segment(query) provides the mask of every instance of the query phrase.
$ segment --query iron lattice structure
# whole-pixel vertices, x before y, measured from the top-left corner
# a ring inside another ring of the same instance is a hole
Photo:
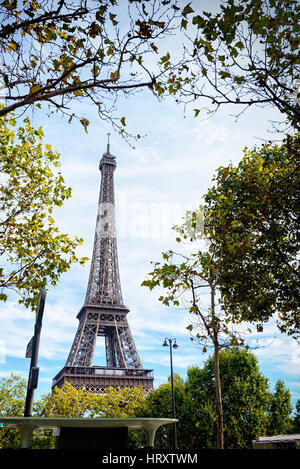
[[[116,167],[116,159],[110,152],[110,145],[108,140],[107,150],[100,161],[99,168],[101,172],[101,182],[92,259],[87,290],[84,304],[77,316],[79,325],[64,368],[54,377],[53,386],[62,387],[67,380],[76,388],[85,388],[88,392],[103,393],[109,386],[118,387],[130,386],[128,387],[142,386],[147,391],[153,390],[153,382],[152,371],[144,369],[133,339],[127,319],[128,309],[123,303],[118,261],[115,214],[114,173]],[[97,337],[105,337],[106,366],[92,366]]]

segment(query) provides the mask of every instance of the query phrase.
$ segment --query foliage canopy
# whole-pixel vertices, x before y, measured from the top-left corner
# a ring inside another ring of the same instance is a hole
[[[80,238],[70,239],[65,233],[60,233],[53,218],[53,210],[63,205],[64,201],[71,197],[71,188],[66,186],[59,167],[59,154],[51,149],[51,145],[43,143],[43,132],[41,126],[37,129],[33,128],[28,117],[24,119],[23,126],[16,128],[16,122],[13,116],[9,114],[0,119],[0,169],[1,173],[0,190],[0,237],[1,241],[0,254],[1,258],[0,275],[0,300],[6,300],[9,291],[13,290],[18,292],[21,296],[20,303],[34,307],[41,288],[47,288],[48,284],[56,285],[62,273],[68,270],[73,262],[84,263],[88,258],[78,258],[75,253],[77,246],[84,241]]]
[[[251,106],[272,106],[280,111],[292,127],[299,129],[300,123],[300,68],[299,51],[300,5],[294,0],[226,0],[221,2],[217,12],[205,11],[194,11],[189,3],[186,8],[186,15],[182,16],[181,29],[186,32],[185,55],[179,70],[182,74],[182,85],[178,93],[177,100],[195,105],[198,99],[203,107],[194,109],[196,116],[205,109],[212,115],[223,105],[238,105],[242,113]]]
[[[205,232],[214,242],[215,254],[219,261],[219,283],[223,307],[238,320],[254,321],[261,325],[276,313],[279,330],[299,338],[300,322],[299,269],[299,238],[300,136],[286,138],[281,144],[269,143],[253,149],[245,149],[243,158],[237,166],[220,167],[214,180],[214,184],[205,196]]]
[[[179,9],[175,1],[165,0],[152,0],[119,2],[115,0],[90,0],[73,2],[66,0],[55,2],[25,0],[20,4],[14,0],[4,0],[0,6],[0,19],[1,73],[6,91],[6,106],[0,112],[0,116],[12,111],[21,110],[35,106],[40,108],[43,103],[48,104],[50,112],[58,111],[68,116],[70,122],[74,116],[79,119],[86,131],[90,121],[83,115],[78,115],[72,106],[75,101],[91,100],[101,118],[110,121],[122,134],[126,135],[126,126],[125,117],[115,115],[115,101],[119,95],[127,96],[143,88],[149,88],[159,95],[158,78],[166,75],[167,71],[165,55],[159,60],[157,56],[159,43],[174,31]]]

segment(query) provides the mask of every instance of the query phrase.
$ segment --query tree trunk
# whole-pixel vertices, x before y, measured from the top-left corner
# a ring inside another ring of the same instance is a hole
[[[224,449],[224,445],[223,424],[223,412],[222,408],[221,387],[220,373],[219,364],[219,349],[217,344],[215,344],[214,355],[214,367],[215,381],[216,403],[217,425],[217,449]]]
[[[218,335],[217,326],[215,323],[214,328],[214,340],[213,338],[214,346],[214,368],[215,382],[216,404],[217,426],[217,449],[224,449],[224,442],[223,419],[223,412],[222,405],[221,386],[220,371],[219,360],[219,352]],[[211,290],[211,309],[212,317],[216,316],[215,315],[215,292],[213,288]]]

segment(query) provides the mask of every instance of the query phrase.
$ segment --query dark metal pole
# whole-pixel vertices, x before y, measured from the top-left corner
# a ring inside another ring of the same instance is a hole
[[[46,293],[43,288],[40,293],[38,308],[34,330],[34,335],[32,339],[31,359],[28,379],[26,399],[25,404],[24,417],[31,417],[32,414],[34,391],[37,387],[38,380],[39,368],[37,367],[40,336],[41,329],[42,325],[42,320],[44,309]]]
[[[174,419],[176,418],[175,403],[174,387],[173,376],[173,369],[172,350],[172,341],[173,340],[169,339],[170,353],[171,377],[171,383],[172,403],[172,418]],[[173,425],[173,433],[174,449],[177,449],[177,435],[176,422],[174,422]]]

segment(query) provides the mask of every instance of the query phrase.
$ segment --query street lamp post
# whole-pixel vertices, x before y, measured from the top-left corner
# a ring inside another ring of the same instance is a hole
[[[37,387],[38,383],[39,368],[37,368],[40,337],[45,303],[46,293],[45,289],[41,289],[39,299],[34,330],[34,335],[30,341],[27,346],[26,354],[26,358],[31,358],[28,381],[27,387],[27,391],[25,404],[24,417],[31,417],[32,415],[33,400],[34,396],[34,391]]]
[[[165,340],[163,344],[164,347],[170,347],[170,357],[171,377],[171,386],[172,406],[172,418],[176,420],[175,399],[174,391],[173,372],[173,365],[172,352],[172,348],[176,349],[179,347],[177,343],[175,338],[165,338]],[[173,425],[173,435],[174,449],[177,449],[177,439],[176,422],[174,422]]]

